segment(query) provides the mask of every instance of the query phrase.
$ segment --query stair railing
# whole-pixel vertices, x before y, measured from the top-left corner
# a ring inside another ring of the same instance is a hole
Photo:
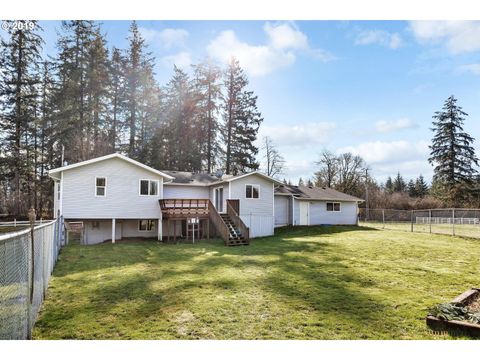
[[[210,219],[219,235],[224,241],[226,243],[228,242],[230,234],[229,230],[223,219],[221,217],[217,210],[213,205],[211,201],[209,199],[208,207],[209,215]]]
[[[247,240],[249,240],[249,229],[244,223],[237,212],[232,205],[228,199],[227,201],[227,213],[230,217],[230,218],[235,225],[240,231],[243,237]]]

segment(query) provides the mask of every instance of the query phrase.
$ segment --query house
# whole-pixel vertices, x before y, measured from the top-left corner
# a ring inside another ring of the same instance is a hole
[[[354,225],[358,224],[358,204],[364,200],[329,188],[322,187],[281,185],[276,187],[274,196],[275,208],[275,226],[296,225]]]
[[[227,245],[237,245],[248,244],[250,238],[273,235],[275,226],[288,225],[339,224],[355,224],[357,220],[357,206],[360,199],[329,189],[287,186],[268,176],[257,171],[235,176],[229,175],[186,172],[154,169],[123,155],[116,153],[50,170],[49,175],[54,181],[54,209],[56,218],[62,215],[68,227],[82,230],[81,243],[94,244],[109,240],[113,242],[125,238],[155,238],[166,241],[179,237],[191,239],[208,238],[212,235],[220,236]]]
[[[159,171],[120,154],[116,153],[50,170],[49,175],[54,181],[54,209],[56,217],[63,216],[67,224],[82,224],[82,242],[86,244],[99,243],[108,240],[115,241],[123,238],[140,237],[155,237],[160,240],[179,237],[196,238],[214,235],[222,237],[227,245],[248,244],[250,238],[274,234],[274,188],[280,182],[259,172],[253,172],[236,176],[170,171]]]

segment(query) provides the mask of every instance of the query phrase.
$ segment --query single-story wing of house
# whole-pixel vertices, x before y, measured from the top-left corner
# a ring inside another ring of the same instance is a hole
[[[290,225],[354,225],[358,224],[358,204],[364,201],[357,197],[346,194],[330,188],[309,186],[281,185],[275,188],[274,200],[275,204],[275,227]]]
[[[162,240],[185,238],[193,240],[213,236],[221,237],[227,245],[237,245],[248,244],[250,238],[273,235],[275,226],[283,225],[332,224],[356,224],[357,206],[360,199],[329,189],[322,189],[284,186],[278,181],[258,171],[234,176],[220,173],[210,174],[155,169],[118,153],[104,156],[50,170],[49,175],[54,181],[54,217],[63,217],[67,227],[81,229],[81,244],[92,244],[129,238],[155,238]]]

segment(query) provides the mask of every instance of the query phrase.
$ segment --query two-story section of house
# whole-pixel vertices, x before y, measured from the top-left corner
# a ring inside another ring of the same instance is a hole
[[[120,154],[116,153],[50,170],[49,175],[54,181],[54,209],[56,217],[62,216],[67,223],[81,223],[83,230],[83,244],[94,244],[109,240],[113,242],[125,238],[137,238],[141,237],[163,239],[172,237],[208,237],[212,234],[222,237],[227,245],[244,244],[252,237],[273,235],[274,227],[274,187],[280,183],[258,171],[237,176],[169,171],[159,171]]]

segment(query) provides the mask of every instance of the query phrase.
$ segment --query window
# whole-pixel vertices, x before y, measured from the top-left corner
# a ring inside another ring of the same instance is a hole
[[[153,195],[155,196],[158,195],[158,181],[156,180],[140,180],[140,195],[146,195],[144,196]]]
[[[106,196],[106,178],[104,177],[97,177],[96,180],[96,184],[95,195],[99,197],[103,197]]]
[[[248,199],[257,199],[259,198],[260,186],[258,185],[253,185],[247,184],[245,190],[245,197]]]
[[[140,231],[154,231],[155,229],[155,220],[139,220],[139,224],[138,229]]]
[[[341,211],[340,204],[339,202],[327,202],[326,205],[326,210],[332,212],[339,212]]]
[[[57,197],[59,201],[61,197],[61,195],[60,197],[61,193],[61,184],[59,181],[57,184]]]
[[[99,229],[100,227],[100,222],[98,221],[93,221],[92,224],[92,228],[95,229]]]

